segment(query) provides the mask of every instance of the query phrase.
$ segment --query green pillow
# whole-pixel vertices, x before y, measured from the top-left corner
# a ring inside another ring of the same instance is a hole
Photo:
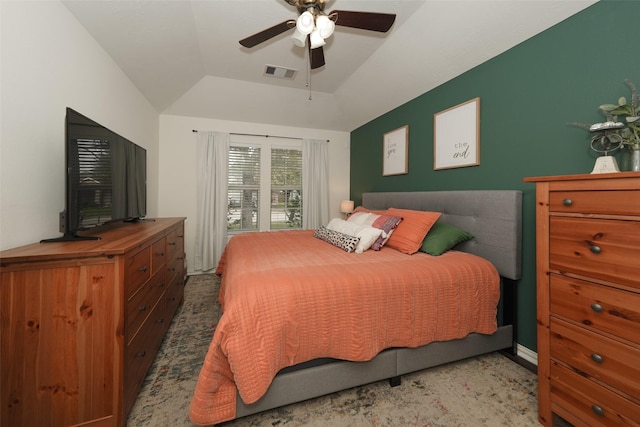
[[[431,228],[423,241],[420,251],[427,253],[431,255],[438,256],[452,248],[459,243],[472,239],[474,236],[470,233],[448,224],[437,221]]]

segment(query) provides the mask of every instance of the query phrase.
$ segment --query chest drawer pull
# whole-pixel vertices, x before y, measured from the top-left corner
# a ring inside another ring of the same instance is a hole
[[[597,405],[592,405],[591,408],[593,411],[595,413],[600,416],[604,416],[604,410],[600,407]]]
[[[145,357],[146,355],[146,351],[140,351],[142,352],[138,352],[137,355],[139,357]]]
[[[148,307],[145,305],[146,306],[141,306],[138,308],[140,312],[146,311]]]
[[[591,356],[590,356],[593,361],[599,364],[603,363],[603,358],[599,354],[593,353],[595,354],[591,354]]]
[[[591,309],[596,312],[603,312],[603,306],[597,303],[592,303],[591,305]]]
[[[148,267],[146,266],[141,266],[143,267],[139,267],[138,270],[142,272],[146,272],[148,269]]]
[[[595,245],[590,245],[590,247],[589,248],[592,253],[596,254],[600,254],[601,252],[601,248],[599,246]]]
[[[562,200],[562,204],[567,207],[572,206],[573,201],[570,199],[566,198]]]

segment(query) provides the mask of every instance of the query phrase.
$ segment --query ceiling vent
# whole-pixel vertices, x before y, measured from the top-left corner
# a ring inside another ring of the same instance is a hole
[[[283,67],[279,66],[267,65],[265,67],[264,75],[268,76],[273,77],[292,80],[295,76],[295,75],[298,70]]]

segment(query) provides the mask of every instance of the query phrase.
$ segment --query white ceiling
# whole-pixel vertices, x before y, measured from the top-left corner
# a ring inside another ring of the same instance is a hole
[[[309,72],[306,49],[296,47],[290,39],[292,30],[250,49],[242,47],[238,41],[273,25],[298,16],[295,8],[282,0],[65,0],[64,4],[121,68],[159,113],[342,131],[350,131],[501,53],[596,2],[592,0],[329,0],[325,11],[346,10],[395,13],[398,18],[387,34],[339,27],[324,47],[326,65],[310,73],[310,89],[307,85]],[[267,64],[298,69],[293,81],[264,76],[264,69]]]

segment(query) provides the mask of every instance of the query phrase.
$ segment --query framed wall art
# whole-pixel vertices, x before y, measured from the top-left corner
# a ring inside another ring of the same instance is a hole
[[[408,173],[408,125],[404,126],[384,134],[383,139],[383,176],[395,175]]]
[[[480,159],[479,139],[480,121],[480,98],[478,97],[435,114],[434,115],[434,170],[472,166],[479,165]]]

